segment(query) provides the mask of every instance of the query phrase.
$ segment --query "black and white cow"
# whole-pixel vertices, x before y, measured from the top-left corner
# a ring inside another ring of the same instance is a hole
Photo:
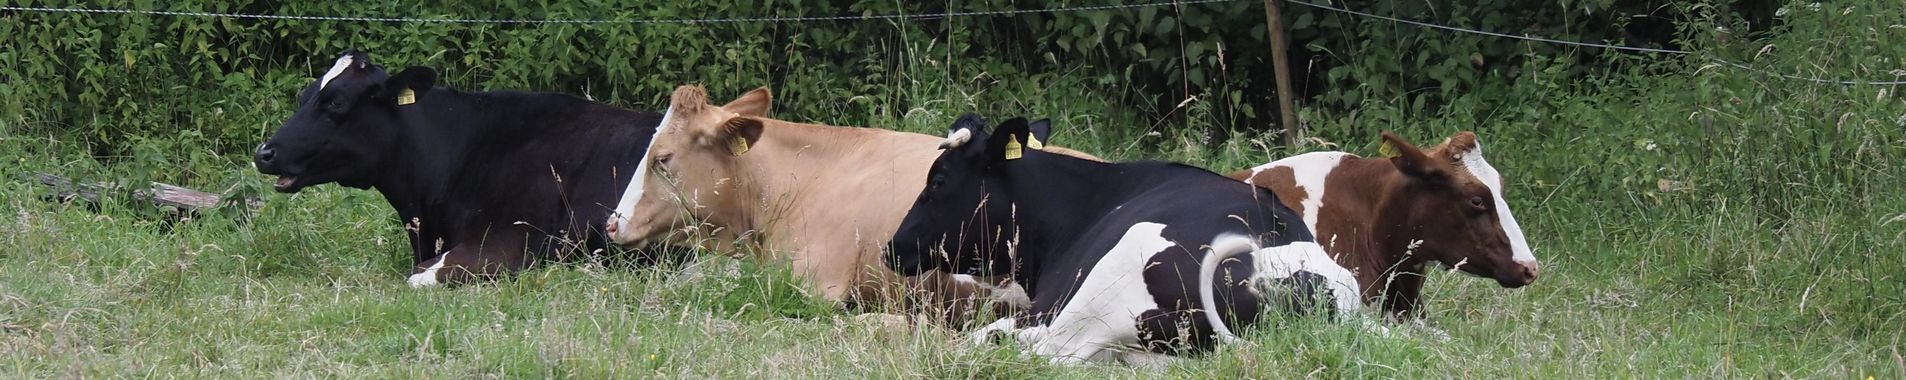
[[[347,50],[327,72],[298,95],[299,108],[271,139],[256,149],[255,164],[260,173],[277,175],[276,191],[290,193],[325,183],[380,191],[396,211],[409,234],[415,267],[408,284],[419,287],[491,277],[518,271],[544,258],[578,249],[591,252],[608,247],[601,226],[642,159],[643,150],[661,117],[654,113],[626,110],[563,94],[504,92],[464,92],[436,86],[437,72],[427,67],[410,67],[391,76],[366,54]]]
[[[1261,309],[1324,305],[1344,313],[1361,308],[1353,275],[1326,256],[1300,219],[1269,192],[1200,168],[1165,162],[1105,163],[1040,150],[1051,128],[1048,121],[1008,120],[988,134],[984,118],[966,114],[955,123],[928,175],[928,184],[903,221],[888,255],[888,263],[906,276],[937,268],[963,274],[1012,276],[1031,296],[1032,308],[975,332],[976,340],[1003,332],[1038,354],[1059,362],[1119,360],[1136,364],[1156,363],[1170,354],[1208,349],[1215,340],[1233,339],[1228,326],[1252,325]]]

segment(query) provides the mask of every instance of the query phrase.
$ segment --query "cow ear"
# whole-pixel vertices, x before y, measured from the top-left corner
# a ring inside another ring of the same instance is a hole
[[[438,74],[431,68],[419,66],[411,66],[395,75],[389,77],[380,91],[380,99],[395,99],[399,105],[410,104],[435,87]]]
[[[761,137],[764,127],[763,122],[758,118],[747,116],[737,116],[725,121],[716,136],[719,141],[724,144],[731,155],[739,156],[748,152]]]
[[[1041,119],[1029,123],[1029,133],[1026,140],[1026,148],[1033,149],[1043,150],[1046,143],[1050,141],[1052,129],[1051,123],[1049,119]]]
[[[1401,172],[1415,178],[1429,180],[1443,179],[1444,174],[1438,162],[1427,154],[1406,140],[1390,132],[1383,132],[1382,136],[1385,155],[1393,155],[1389,159]]]
[[[990,135],[988,150],[995,160],[1016,160],[1022,158],[1025,154],[1026,147],[1029,143],[1027,138],[1031,136],[1031,127],[1025,118],[1015,118],[1006,121],[997,126]]]
[[[1438,156],[1443,157],[1453,163],[1461,160],[1463,155],[1475,149],[1479,143],[1478,138],[1473,132],[1467,131],[1462,131],[1447,139],[1437,147],[1431,150]]]
[[[745,116],[765,117],[771,110],[772,97],[770,89],[764,86],[750,91],[722,106],[724,110]]]

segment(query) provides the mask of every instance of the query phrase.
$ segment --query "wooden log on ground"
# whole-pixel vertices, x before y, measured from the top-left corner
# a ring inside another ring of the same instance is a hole
[[[205,192],[172,185],[154,182],[148,189],[134,191],[131,196],[136,200],[148,202],[161,207],[169,207],[181,210],[203,210],[218,208],[224,200],[220,194]],[[32,173],[32,177],[40,183],[54,188],[59,199],[81,199],[93,203],[99,203],[103,193],[120,190],[117,185],[101,183],[79,183],[63,177],[46,173]],[[258,199],[243,200],[248,209],[254,211],[263,207],[263,201]]]

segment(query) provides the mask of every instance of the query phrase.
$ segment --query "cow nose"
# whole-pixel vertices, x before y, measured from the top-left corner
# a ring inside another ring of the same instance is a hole
[[[255,160],[260,164],[270,163],[275,156],[275,150],[270,145],[261,145],[255,153]]]
[[[1520,265],[1520,273],[1521,277],[1525,278],[1530,282],[1532,282],[1539,277],[1540,271],[1540,264],[1535,261],[1528,261],[1524,262],[1518,262]]]

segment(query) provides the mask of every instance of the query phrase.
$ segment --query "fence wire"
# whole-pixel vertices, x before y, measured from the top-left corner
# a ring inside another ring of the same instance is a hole
[[[806,22],[937,19],[961,17],[990,16],[1118,10],[1155,7],[1233,2],[1246,0],[1183,0],[1177,1],[1145,3],[983,11],[955,11],[915,14],[887,14],[844,16],[786,16],[689,19],[685,18],[650,19],[637,18],[625,19],[480,19],[379,17],[286,15],[111,9],[71,7],[26,7],[12,6],[0,7],[0,10],[61,13],[100,14],[123,14],[178,17],[200,17],[279,20],[404,23],[497,24],[522,24],[537,25],[560,24],[714,24],[772,22]]]
[[[112,14],[156,16],[348,22],[556,25],[561,24],[595,25],[604,24],[715,24],[769,22],[825,22],[891,20],[920,20],[935,19],[1120,10],[1154,7],[1236,2],[1245,0],[1180,0],[1180,1],[984,11],[955,11],[915,14],[885,14],[846,16],[775,16],[771,17],[632,19],[474,19],[289,15],[87,8],[79,7],[40,7],[8,6],[0,7],[0,11],[91,14]],[[1332,5],[1293,0],[1281,0],[1287,3],[1362,17],[1372,18],[1426,28],[1545,43],[1646,53],[1691,55],[1696,53],[1684,50],[1626,46],[1555,39],[1525,34],[1511,34],[1455,27],[1373,14]],[[1757,74],[1788,80],[1794,80],[1825,84],[1856,85],[1902,85],[1905,81],[1882,81],[1827,79],[1774,72],[1719,58],[1709,58],[1712,62]]]
[[[1561,40],[1523,34],[1517,35],[1440,25],[1367,13],[1329,5],[1293,0],[1287,0],[1284,2],[1320,9],[1427,28],[1504,38],[1546,43],[1649,53],[1657,53],[1679,55],[1691,55],[1696,53],[1691,51],[1614,45]],[[1895,85],[1906,84],[1906,81],[1864,81],[1825,79],[1779,73],[1753,67],[1719,58],[1708,58],[1715,63],[1763,75],[1790,80],[1797,80],[1825,84],[1857,85],[1861,84],[1884,85]]]

